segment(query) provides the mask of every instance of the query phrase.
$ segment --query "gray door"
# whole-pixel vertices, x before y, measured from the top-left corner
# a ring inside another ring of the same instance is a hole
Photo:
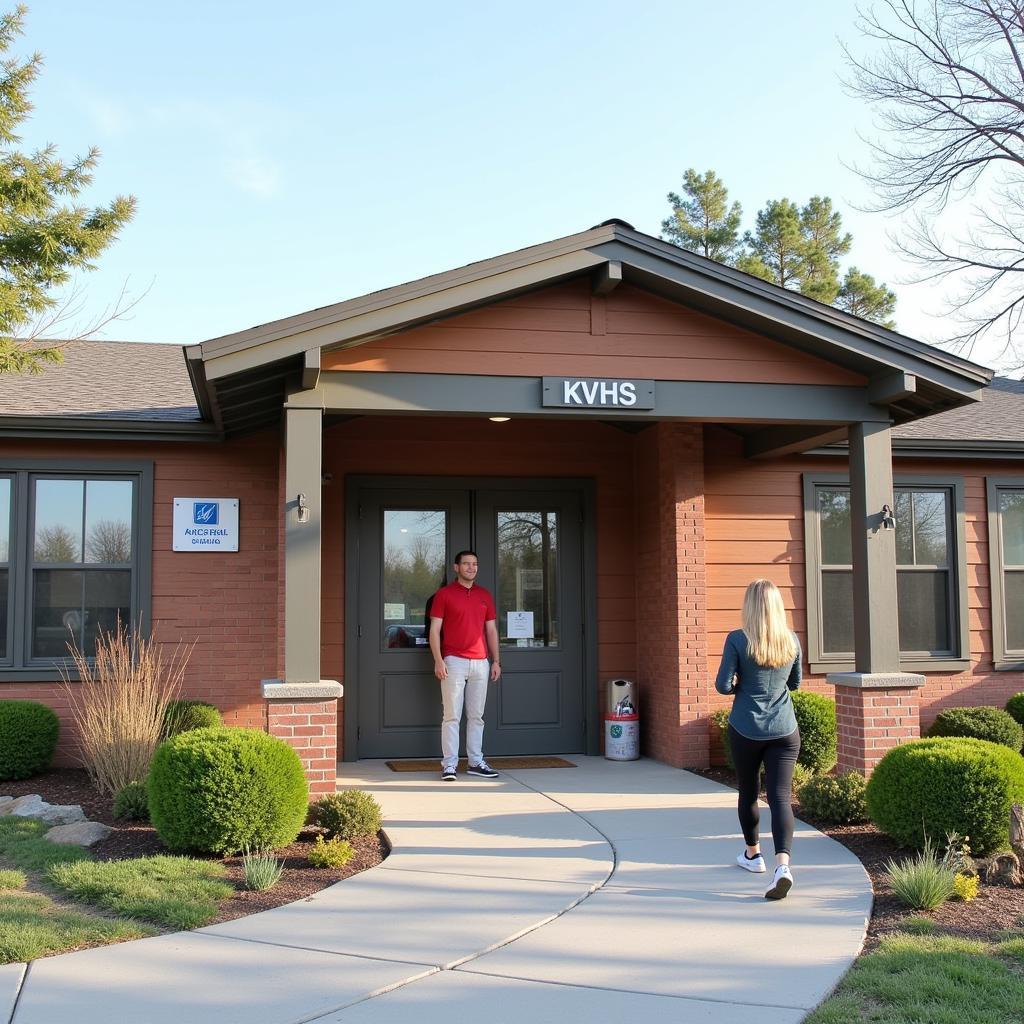
[[[452,575],[447,571],[455,551],[474,548],[480,557],[479,582],[495,595],[502,652],[503,680],[490,686],[485,721],[486,755],[583,752],[585,745],[581,497],[577,491],[542,487],[505,490],[433,487],[428,488],[366,487],[358,492],[356,567],[358,586],[355,634],[357,675],[358,757],[406,757],[439,755],[440,697],[426,636],[425,607],[428,597]]]

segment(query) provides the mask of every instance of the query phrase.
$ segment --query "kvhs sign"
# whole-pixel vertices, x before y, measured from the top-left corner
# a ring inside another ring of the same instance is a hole
[[[173,551],[238,551],[239,500],[232,498],[183,498],[174,498],[173,521]]]
[[[557,377],[543,377],[542,405],[546,407],[638,410],[654,409],[654,380],[648,380]]]

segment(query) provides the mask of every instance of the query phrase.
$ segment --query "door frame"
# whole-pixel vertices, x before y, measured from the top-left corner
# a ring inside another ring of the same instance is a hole
[[[344,477],[345,500],[344,591],[344,690],[343,761],[358,761],[359,686],[357,657],[360,559],[359,540],[359,502],[362,489],[447,488],[466,491],[515,489],[576,491],[580,494],[581,516],[582,609],[583,613],[582,671],[584,690],[585,753],[592,756],[599,754],[600,698],[598,691],[597,579],[596,486],[592,479],[573,477],[532,477],[389,475],[351,474]]]

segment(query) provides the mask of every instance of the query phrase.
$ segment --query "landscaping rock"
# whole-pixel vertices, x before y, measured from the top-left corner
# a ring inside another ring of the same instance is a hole
[[[17,798],[0,806],[0,815],[11,815],[23,817],[31,817],[38,813],[48,806],[37,793]]]
[[[0,796],[0,806],[13,801],[13,797],[7,796]]]
[[[986,882],[990,884],[1020,885],[1024,879],[1022,875],[1020,862],[1013,852],[1005,852],[988,858],[984,863],[983,876]]]
[[[52,828],[46,833],[44,838],[52,842],[65,845],[91,846],[104,839],[112,832],[111,828],[99,822],[81,821],[76,823],[56,826]]]
[[[34,818],[50,825],[65,825],[85,821],[85,815],[80,805],[56,805],[44,804],[43,808],[40,813],[30,815]]]

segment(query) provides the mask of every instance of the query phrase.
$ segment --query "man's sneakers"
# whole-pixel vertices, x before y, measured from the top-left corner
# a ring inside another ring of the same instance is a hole
[[[788,865],[780,865],[775,870],[773,882],[770,888],[765,892],[765,899],[780,900],[786,897],[793,885],[793,877]]]
[[[457,777],[455,768],[443,768],[441,774],[441,782],[456,782]]]
[[[474,765],[470,765],[467,769],[467,774],[489,779],[494,779],[499,777],[499,773],[491,767],[484,761]]]
[[[756,855],[752,858],[748,858],[745,851],[741,851],[736,858],[737,864],[742,868],[750,872],[757,873],[763,873],[767,870],[763,857],[760,853]]]

